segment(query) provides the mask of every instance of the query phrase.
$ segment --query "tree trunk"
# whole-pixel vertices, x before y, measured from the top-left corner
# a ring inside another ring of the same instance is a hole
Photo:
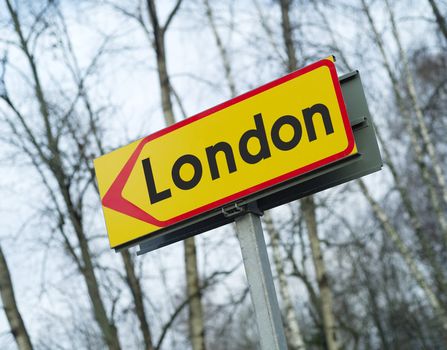
[[[196,251],[195,237],[190,237],[184,241],[185,251],[185,269],[187,281],[187,295],[189,302],[189,331],[193,350],[204,350],[205,348],[203,309],[202,311],[200,282],[198,274]]]
[[[447,332],[447,313],[442,307],[440,302],[436,295],[432,290],[421,272],[412,256],[411,252],[392,225],[387,215],[373,198],[367,188],[363,181],[360,178],[357,182],[363,194],[366,198],[371,206],[376,217],[379,221],[385,231],[392,240],[402,256],[408,267],[413,277],[426,295],[430,304],[438,317],[444,331]]]
[[[291,26],[290,17],[290,0],[280,0],[281,12],[281,21],[283,38],[287,56],[287,66],[288,72],[292,72],[298,68],[297,58],[296,57],[295,46],[293,40],[293,31]]]
[[[206,11],[206,15],[209,23],[212,30],[216,45],[219,51],[223,66],[226,80],[230,91],[231,97],[235,97],[237,93],[236,91],[236,87],[232,72],[231,66],[227,51],[223,44],[216,25],[214,16],[213,11],[210,5],[209,0],[203,0],[205,7]]]
[[[283,259],[281,255],[280,244],[280,238],[279,233],[275,227],[269,211],[266,211],[263,218],[268,235],[269,234],[270,238],[274,263],[278,275],[279,285],[279,289],[283,303],[285,314],[285,329],[287,341],[290,349],[293,350],[305,350],[305,346],[298,322],[298,318],[295,310],[289,290],[289,287],[287,279],[283,266]]]
[[[68,190],[64,187],[62,189],[61,179],[57,178],[69,215],[70,220],[74,228],[78,240],[82,258],[82,263],[81,272],[85,280],[87,287],[87,289],[94,312],[95,318],[102,332],[103,338],[105,342],[110,350],[120,350],[121,348],[116,327],[113,320],[109,320],[101,295],[99,285],[95,273],[87,238],[85,234],[80,216],[76,211],[71,200]]]
[[[321,308],[323,319],[323,326],[328,350],[337,350],[338,348],[336,333],[336,327],[333,312],[333,307],[332,294],[329,286],[329,282],[317,232],[316,211],[314,200],[312,196],[302,199],[301,204],[301,208],[306,224],[308,232],[313,259],[317,277],[317,282],[320,290]]]
[[[309,196],[301,201],[301,209],[305,219],[310,242],[320,292],[321,306],[321,310],[323,318],[323,326],[326,339],[326,343],[329,350],[338,350],[336,334],[335,322],[333,314],[332,301],[332,294],[329,287],[326,270],[318,237],[316,219],[316,210],[313,197]],[[290,19],[290,0],[280,0],[282,21],[281,21],[283,37],[287,55],[287,67],[289,71],[297,70],[297,61]]]
[[[435,16],[436,21],[445,39],[447,40],[447,25],[445,19],[445,18],[441,13],[435,1],[436,0],[428,0]]]
[[[200,289],[200,282],[197,265],[196,248],[194,237],[183,240],[185,256],[185,265],[187,294],[189,299],[189,325],[190,339],[193,350],[205,350],[205,345],[204,332],[205,332]],[[157,67],[161,96],[162,106],[166,125],[171,125],[175,122],[174,113],[171,95],[171,86],[167,66],[167,59],[165,47],[165,33],[168,25],[178,9],[181,1],[178,1],[176,5],[168,17],[168,21],[163,27],[159,22],[156,8],[154,0],[147,0],[148,11],[153,31],[153,45],[157,61]]]
[[[167,63],[165,43],[165,29],[160,25],[154,0],[147,0],[148,11],[153,31],[153,43],[154,51],[156,56],[157,68],[161,98],[161,103],[165,121],[167,126],[174,124],[175,120],[171,95],[171,86],[169,76],[167,69]]]
[[[126,274],[126,279],[132,294],[134,300],[135,308],[135,312],[138,318],[145,346],[145,350],[154,350],[149,324],[148,324],[143,301],[143,294],[139,280],[135,273],[135,269],[133,260],[128,250],[123,250],[121,254],[124,263]]]
[[[12,283],[7,263],[0,246],[0,294],[8,322],[10,326],[11,332],[13,334],[19,350],[31,350],[33,349],[31,341],[28,333],[18,308],[15,297]]]

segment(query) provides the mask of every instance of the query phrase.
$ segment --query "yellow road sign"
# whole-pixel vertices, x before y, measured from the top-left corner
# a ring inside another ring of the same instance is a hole
[[[336,161],[356,152],[355,144],[345,107],[334,63],[329,59],[324,59],[157,132],[96,159],[95,168],[111,247],[116,247],[153,233],[159,230],[219,208],[240,199]]]

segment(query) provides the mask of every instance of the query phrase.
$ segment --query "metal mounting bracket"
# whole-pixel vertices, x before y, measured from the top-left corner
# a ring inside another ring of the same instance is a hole
[[[244,208],[238,205],[238,203],[232,203],[231,205],[224,207],[221,208],[222,214],[226,217],[234,217],[244,213]]]
[[[261,216],[263,215],[263,211],[260,210],[258,206],[256,201],[243,205],[239,205],[238,203],[232,203],[231,205],[224,207],[221,208],[222,213],[225,217],[230,218],[236,217],[247,213],[252,213],[256,215]]]

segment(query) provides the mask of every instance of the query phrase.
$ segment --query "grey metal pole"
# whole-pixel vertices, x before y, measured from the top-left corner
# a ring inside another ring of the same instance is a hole
[[[257,323],[261,347],[262,350],[283,350],[287,349],[286,341],[281,316],[274,285],[261,223],[260,216],[249,212],[235,219],[237,235],[240,243],[245,269],[249,285],[250,293]]]

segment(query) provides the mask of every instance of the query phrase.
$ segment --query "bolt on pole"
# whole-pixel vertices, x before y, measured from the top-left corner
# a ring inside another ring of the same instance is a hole
[[[250,293],[255,313],[261,348],[263,350],[286,350],[287,348],[285,335],[271,270],[262,228],[260,216],[253,213],[249,212],[235,219],[237,235],[240,243],[244,265],[249,286]]]

